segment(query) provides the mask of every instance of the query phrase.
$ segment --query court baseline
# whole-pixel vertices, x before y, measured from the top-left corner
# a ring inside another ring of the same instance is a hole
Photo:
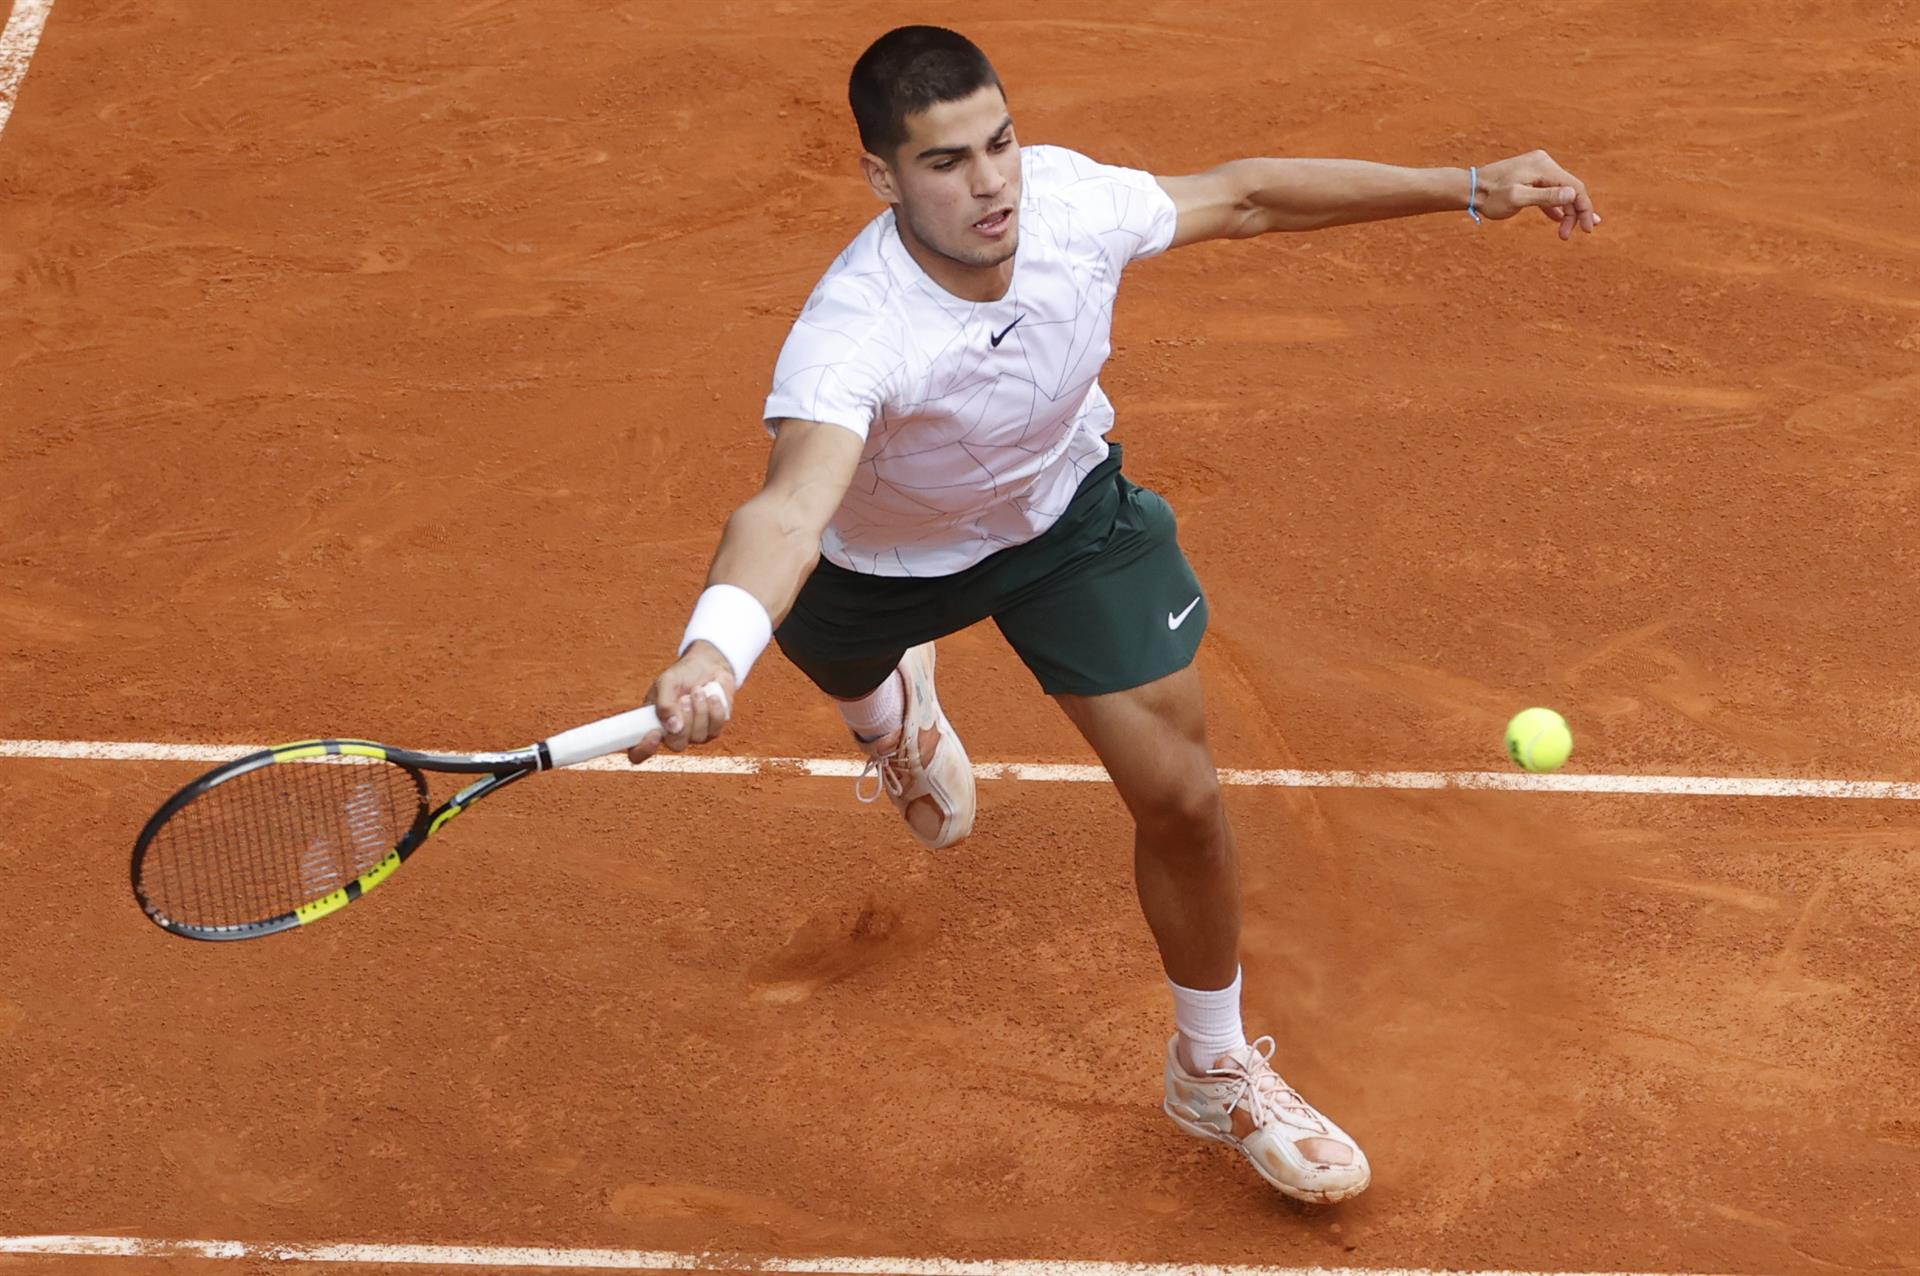
[[[110,1236],[0,1236],[0,1254],[160,1258],[245,1259],[268,1262],[513,1267],[640,1272],[704,1270],[854,1276],[1442,1276],[1432,1268],[1287,1267],[1053,1260],[868,1257],[784,1258],[616,1249],[380,1244],[288,1244],[154,1239]],[[1637,1276],[1629,1273],[1525,1273],[1491,1270],[1449,1273],[1445,1276]]]
[[[1292,788],[1507,791],[1581,794],[1920,801],[1920,782],[1807,778],[1605,774],[1539,774],[1487,771],[1374,771],[1222,768],[1218,773],[1224,785]],[[0,739],[0,759],[221,763],[269,746],[31,739]],[[601,758],[572,769],[641,774],[788,774],[806,777],[843,778],[860,776],[864,764],[857,760],[766,756],[748,757],[692,753],[659,755],[637,769],[620,757]],[[983,762],[974,765],[976,779],[1080,783],[1106,781],[1106,771],[1097,765],[1031,762]]]

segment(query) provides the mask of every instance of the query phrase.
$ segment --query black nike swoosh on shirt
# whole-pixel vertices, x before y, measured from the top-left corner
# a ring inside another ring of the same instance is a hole
[[[1024,317],[1022,313],[1004,329],[997,334],[990,335],[990,343],[993,348],[997,348],[1003,340]]]

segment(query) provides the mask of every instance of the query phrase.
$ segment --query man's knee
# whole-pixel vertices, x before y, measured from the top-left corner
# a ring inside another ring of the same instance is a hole
[[[1154,787],[1154,791],[1140,796],[1133,805],[1136,826],[1142,836],[1178,847],[1189,847],[1198,851],[1223,841],[1226,828],[1224,804],[1217,779],[1209,770]]]

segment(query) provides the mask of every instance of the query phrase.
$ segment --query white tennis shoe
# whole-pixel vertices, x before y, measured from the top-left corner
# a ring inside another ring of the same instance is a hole
[[[1284,1082],[1269,1064],[1276,1042],[1269,1036],[1220,1057],[1206,1075],[1194,1075],[1182,1065],[1177,1034],[1169,1043],[1165,1075],[1164,1111],[1188,1134],[1237,1147],[1264,1179],[1286,1196],[1311,1203],[1335,1203],[1359,1194],[1370,1184],[1370,1165],[1355,1141]]]
[[[919,841],[933,850],[953,846],[971,833],[976,807],[975,782],[970,760],[939,703],[934,687],[935,649],[931,642],[907,650],[900,663],[905,701],[903,728],[872,742],[860,741],[870,758],[856,785],[856,797],[870,804],[884,791]]]

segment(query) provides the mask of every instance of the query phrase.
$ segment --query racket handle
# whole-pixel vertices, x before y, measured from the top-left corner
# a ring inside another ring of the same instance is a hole
[[[660,728],[657,712],[653,706],[643,707],[563,731],[544,742],[553,768],[565,767],[629,749]]]

